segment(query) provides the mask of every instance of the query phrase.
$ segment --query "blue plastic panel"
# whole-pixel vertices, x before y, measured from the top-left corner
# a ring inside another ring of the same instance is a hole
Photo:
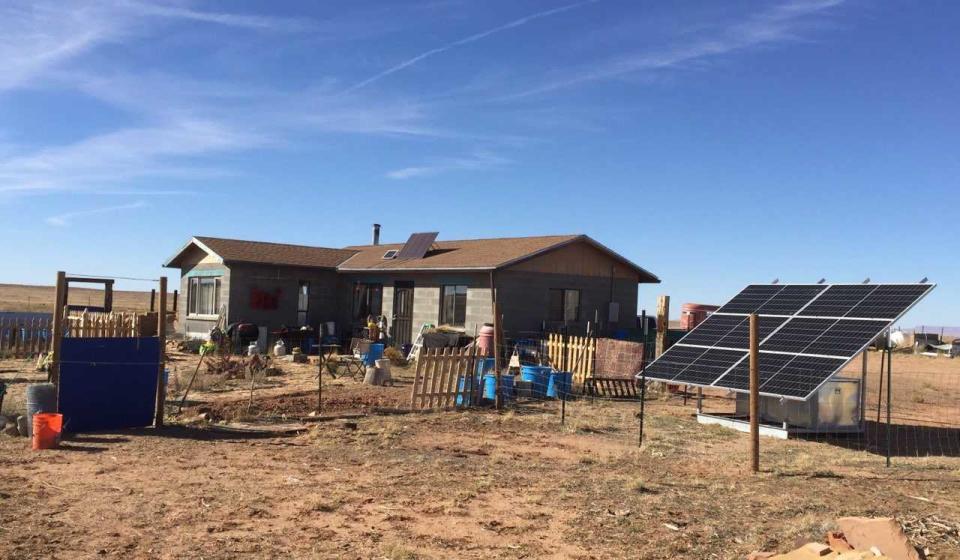
[[[141,338],[64,338],[62,345],[59,408],[64,417],[64,431],[74,433],[146,426],[152,424],[155,408],[159,354],[158,337]]]

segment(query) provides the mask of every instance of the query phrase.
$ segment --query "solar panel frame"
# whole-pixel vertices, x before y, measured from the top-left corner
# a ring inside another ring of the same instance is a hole
[[[407,241],[394,258],[397,260],[404,260],[419,259],[424,257],[438,236],[439,232],[425,232],[423,233],[415,233],[411,234]]]
[[[772,301],[789,286],[816,287],[821,290],[790,290],[794,293],[805,292],[814,293],[813,297],[788,317],[761,314],[761,394],[801,401],[807,400],[865,349],[936,287],[933,283],[881,284],[839,284],[750,284],[704,322],[718,316],[724,318],[714,324],[736,325],[719,338],[715,345],[688,346],[684,343],[700,326],[691,331],[648,367],[654,366],[673,349],[679,346],[691,349],[698,348],[705,350],[669,379],[647,374],[648,379],[688,385],[748,392],[749,388],[738,381],[749,362],[747,354],[709,384],[697,381],[709,378],[709,374],[697,372],[683,373],[703,359],[707,351],[728,350],[720,342],[748,321],[749,313],[743,309],[758,310],[769,303],[768,310],[785,310]],[[803,350],[841,349],[842,355],[765,350],[764,345],[792,322],[800,320],[816,319],[823,328]],[[887,288],[876,296],[889,293],[900,297],[900,304],[860,306],[881,287]],[[886,317],[860,317],[848,315],[858,309],[877,309]],[[860,336],[858,340],[829,345],[829,339],[844,333]],[[764,321],[780,317],[783,321],[764,337]],[[843,316],[809,315],[811,310],[843,311]],[[816,367],[833,368],[817,370],[820,374],[803,378],[798,372],[814,371]],[[839,288],[820,306],[813,305],[835,287]],[[781,366],[772,374],[763,365],[771,361]],[[796,303],[791,297],[781,297],[785,301]],[[743,322],[737,323],[734,317],[743,317]],[[871,332],[870,325],[877,326]],[[784,376],[777,381],[778,374]]]

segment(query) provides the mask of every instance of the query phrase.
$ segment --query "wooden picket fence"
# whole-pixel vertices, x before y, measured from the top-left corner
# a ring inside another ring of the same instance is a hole
[[[37,318],[25,319],[17,319],[9,318],[0,318],[0,358],[30,358],[48,351],[52,338],[52,319]]]
[[[155,330],[155,323],[150,322],[152,314],[112,312],[107,313],[99,312],[85,312],[70,314],[66,319],[64,333],[65,337],[80,338],[120,338],[144,336],[151,336],[144,331]]]
[[[480,397],[477,375],[477,362],[481,357],[478,347],[470,348],[423,349],[416,363],[416,372],[411,394],[411,410],[437,409],[444,409],[478,404]],[[459,391],[460,378],[464,379],[464,391]],[[459,395],[460,403],[456,402]]]
[[[594,373],[594,365],[596,350],[596,338],[585,336],[569,336],[550,332],[547,339],[547,352],[550,365],[560,371],[572,372],[575,383],[582,384],[588,378],[592,377]]]

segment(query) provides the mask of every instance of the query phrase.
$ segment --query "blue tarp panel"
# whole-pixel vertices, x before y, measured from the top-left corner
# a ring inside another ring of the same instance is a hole
[[[60,375],[59,409],[64,417],[64,431],[74,433],[151,425],[154,416],[159,355],[158,337],[139,338],[63,338]]]

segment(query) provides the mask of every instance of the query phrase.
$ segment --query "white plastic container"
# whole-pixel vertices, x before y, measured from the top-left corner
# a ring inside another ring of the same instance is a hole
[[[248,356],[251,356],[259,354],[259,346],[257,342],[251,342],[248,347]]]
[[[286,348],[283,340],[278,340],[275,345],[273,350],[275,356],[280,357],[286,355]]]

